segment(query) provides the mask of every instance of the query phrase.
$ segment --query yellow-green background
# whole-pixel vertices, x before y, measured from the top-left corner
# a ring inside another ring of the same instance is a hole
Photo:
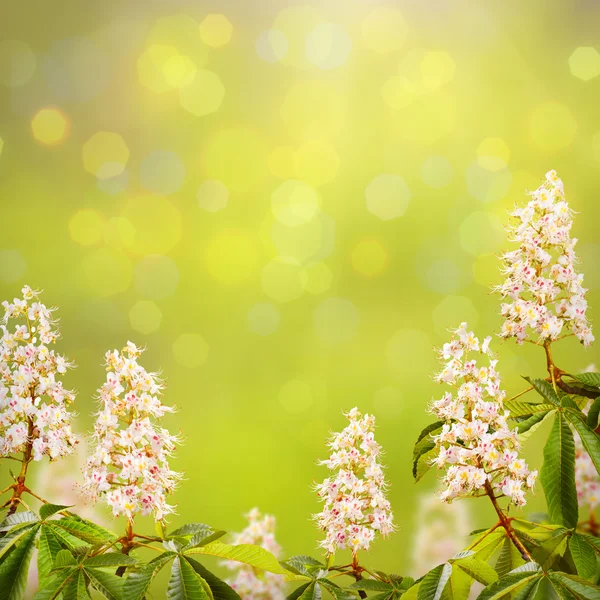
[[[310,485],[327,474],[315,462],[325,457],[324,438],[345,424],[340,412],[355,406],[376,414],[399,532],[376,543],[368,562],[384,570],[408,573],[419,494],[436,487],[431,474],[415,488],[410,475],[411,443],[428,420],[427,403],[443,392],[429,378],[437,368],[432,348],[447,339],[446,329],[467,319],[481,337],[499,330],[498,298],[489,294],[489,284],[499,280],[495,254],[507,245],[502,229],[507,211],[553,167],[564,178],[568,200],[579,214],[572,233],[579,238],[593,320],[600,302],[597,175],[600,158],[600,58],[596,50],[600,5],[595,2],[483,2],[444,0],[388,2],[349,0],[314,3],[157,0],[144,2],[26,2],[3,6],[0,21],[0,224],[0,296],[13,298],[24,283],[44,290],[43,301],[58,305],[63,337],[58,347],[79,365],[64,381],[77,389],[78,431],[90,430],[95,392],[103,380],[102,354],[131,340],[148,347],[143,365],[162,372],[168,383],[166,399],[180,410],[167,424],[187,437],[173,466],[185,472],[173,525],[193,520],[228,529],[243,527],[242,513],[255,506],[278,516],[278,536],[286,554],[315,553],[317,533],[309,519],[319,506]],[[521,390],[520,374],[543,375],[542,351],[494,342],[509,395]],[[312,185],[321,203],[317,212],[293,216],[309,222],[292,227],[276,206],[290,185],[271,198],[282,182],[298,179]],[[44,144],[34,116],[49,107],[70,124],[57,144]],[[599,358],[569,339],[556,354],[561,368],[581,370]],[[206,196],[197,192],[205,180],[217,180],[228,189],[228,204],[214,213],[206,209]],[[88,164],[83,164],[84,145],[98,132],[118,133],[129,151],[115,158],[103,143],[88,145]],[[102,181],[96,177],[99,164],[119,160],[127,164],[106,167],[124,173]],[[529,460],[539,465],[543,433],[528,443]],[[167,66],[147,61],[152,45],[171,58]],[[223,14],[233,29],[216,29],[208,14]],[[476,505],[474,525],[492,518],[487,506]],[[77,479],[77,468],[69,462],[72,473],[55,493],[60,496]],[[208,83],[184,91],[196,68]],[[202,114],[192,114],[180,103],[180,93]],[[543,507],[541,490],[527,509]],[[57,478],[46,472],[48,495]]]

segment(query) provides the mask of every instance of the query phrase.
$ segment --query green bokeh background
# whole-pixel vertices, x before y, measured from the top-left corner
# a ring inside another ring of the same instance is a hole
[[[193,520],[232,530],[243,528],[242,513],[255,506],[278,517],[278,537],[286,555],[315,553],[317,534],[309,518],[319,507],[310,484],[326,475],[316,461],[325,456],[324,438],[345,425],[341,412],[354,406],[376,415],[399,532],[375,545],[367,562],[383,570],[409,573],[420,494],[436,489],[433,473],[415,487],[410,474],[411,444],[428,421],[427,403],[443,392],[429,377],[437,369],[433,348],[447,339],[447,329],[466,319],[480,337],[499,331],[498,298],[489,294],[489,285],[500,280],[495,254],[508,245],[502,230],[509,209],[553,167],[564,180],[569,203],[579,213],[572,233],[578,238],[593,321],[600,305],[597,180],[600,152],[600,57],[595,49],[600,8],[598,2],[336,1],[314,3],[154,0],[150,2],[30,2],[4,7],[0,33],[0,203],[0,296],[12,299],[24,283],[44,290],[43,301],[58,306],[63,336],[59,348],[79,365],[64,381],[77,389],[78,431],[90,430],[95,392],[103,380],[102,354],[131,340],[147,347],[144,366],[161,371],[168,383],[166,399],[180,409],[167,423],[187,438],[173,466],[185,472],[173,525]],[[542,350],[494,342],[509,396],[523,388],[519,375],[544,375]],[[98,131],[119,134],[130,152],[120,167],[105,145],[87,146],[93,158],[122,174],[103,180],[84,166],[83,147]],[[70,125],[63,138],[51,146],[35,138],[34,116],[43,108],[58,109]],[[48,491],[65,497],[79,474],[74,460],[67,466],[34,467]],[[278,202],[294,184],[272,195],[288,179],[309,183],[320,206],[302,205],[299,212],[280,212]],[[597,349],[585,351],[570,338],[555,351],[559,366],[575,372],[598,360]],[[191,114],[179,101],[196,68],[216,74],[225,92],[221,102],[218,83],[196,88],[191,98],[209,114]],[[140,81],[139,59],[154,44],[174,60],[152,65],[150,83],[169,88],[156,92]],[[209,14],[223,14],[232,26],[230,38],[218,31],[199,26]],[[538,466],[545,432],[538,432],[527,444],[528,460]],[[227,206],[207,206],[206,190],[226,190]],[[487,505],[471,510],[474,527],[493,518]],[[526,511],[543,508],[541,489]]]

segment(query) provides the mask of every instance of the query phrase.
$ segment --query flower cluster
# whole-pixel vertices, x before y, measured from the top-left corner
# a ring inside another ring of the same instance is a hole
[[[394,527],[390,504],[385,495],[386,484],[382,468],[379,462],[381,448],[374,438],[375,417],[367,414],[363,417],[356,407],[345,415],[351,423],[340,433],[335,435],[328,445],[332,452],[330,458],[320,463],[337,472],[335,477],[327,478],[316,487],[318,495],[324,502],[323,511],[314,516],[319,528],[325,531],[326,537],[319,545],[332,554],[337,549],[351,548],[355,554],[360,549],[367,550],[378,532],[385,536],[393,531]]]
[[[588,453],[582,445],[580,437],[576,433],[575,438],[575,449],[576,453],[575,466],[575,478],[578,498],[580,506],[586,506],[592,513],[600,504],[600,478],[594,465]]]
[[[168,459],[179,440],[165,429],[158,426],[155,421],[174,409],[161,404],[163,383],[155,375],[148,372],[136,362],[142,351],[129,341],[127,345],[120,353],[116,351],[106,353],[107,379],[98,392],[102,407],[97,416],[93,436],[95,447],[84,468],[84,478],[83,491],[95,501],[99,496],[103,496],[115,516],[124,515],[130,520],[137,514],[147,515],[153,513],[156,520],[161,520],[168,514],[173,512],[173,507],[166,502],[166,498],[174,489],[181,475],[169,469]]]
[[[53,311],[39,302],[39,294],[26,285],[22,290],[23,297],[14,299],[13,303],[2,302],[5,312],[0,329],[2,336],[0,340],[0,457],[23,452],[39,462],[45,455],[52,460],[70,453],[77,440],[71,429],[71,417],[67,407],[75,400],[75,393],[64,388],[57,376],[64,374],[72,365],[67,359],[47,347],[57,341],[59,333],[52,315]],[[13,328],[11,320],[17,321]]]
[[[414,567],[415,575],[420,577],[462,550],[466,544],[469,534],[472,529],[465,503],[442,504],[433,496],[428,495],[419,497],[417,519],[418,526],[414,546]]]
[[[511,215],[517,219],[517,224],[509,230],[513,240],[519,244],[519,248],[502,256],[506,278],[504,283],[495,289],[507,302],[503,303],[501,312],[505,320],[500,335],[505,338],[515,337],[519,343],[527,338],[528,330],[536,331],[539,341],[556,340],[564,330],[568,329],[587,347],[595,340],[586,317],[587,303],[583,286],[583,274],[576,272],[577,257],[574,250],[577,239],[569,237],[572,226],[572,212],[565,200],[563,184],[554,170],[546,174],[546,181],[531,194],[532,198],[525,207],[516,209]]]
[[[224,561],[225,566],[236,572],[236,576],[225,581],[234,589],[243,600],[282,600],[286,597],[285,590],[285,581],[282,576],[266,572],[258,573],[253,567],[234,561]],[[262,515],[257,508],[253,508],[246,516],[250,524],[241,532],[234,535],[233,544],[248,544],[257,545],[265,549],[278,558],[281,550],[275,538],[275,518],[269,514]]]
[[[440,497],[447,502],[455,498],[473,495],[479,490],[491,491],[506,495],[515,504],[521,506],[526,503],[524,488],[533,488],[538,472],[529,470],[525,462],[518,457],[519,444],[517,432],[507,426],[508,411],[504,411],[503,402],[505,394],[500,388],[500,377],[495,367],[497,362],[491,358],[489,347],[490,337],[481,342],[468,329],[464,322],[455,333],[451,341],[443,346],[440,356],[445,368],[437,375],[436,380],[450,385],[456,389],[455,394],[448,392],[439,400],[432,402],[432,412],[444,423],[441,433],[434,437],[438,453],[434,461],[438,468],[447,467],[447,473],[443,480],[446,487]],[[471,351],[487,357],[488,366],[478,366],[476,360],[469,357]]]

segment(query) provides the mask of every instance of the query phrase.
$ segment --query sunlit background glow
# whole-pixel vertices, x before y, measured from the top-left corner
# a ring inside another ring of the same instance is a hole
[[[376,415],[399,533],[376,544],[367,563],[386,571],[409,574],[420,494],[436,490],[433,472],[415,488],[410,475],[411,447],[420,429],[432,419],[426,412],[429,401],[442,393],[429,378],[437,367],[432,348],[446,340],[448,329],[466,320],[481,338],[499,330],[498,301],[488,289],[500,280],[496,255],[506,246],[507,211],[553,167],[565,181],[567,197],[578,216],[574,227],[593,316],[600,314],[599,170],[600,164],[599,2],[475,2],[464,0],[331,0],[316,2],[205,0],[128,0],[121,2],[14,3],[4,8],[0,26],[0,289],[2,299],[15,297],[24,283],[44,290],[43,301],[58,305],[63,337],[58,346],[79,365],[65,382],[77,389],[78,430],[90,430],[104,352],[131,341],[146,346],[145,367],[161,371],[168,383],[166,400],[179,408],[166,424],[186,437],[174,467],[186,472],[173,524],[194,520],[231,530],[243,527],[241,514],[255,506],[278,517],[277,537],[287,554],[315,554],[317,533],[308,519],[319,507],[311,483],[324,477],[325,437],[345,424],[340,412],[355,406]],[[523,388],[519,375],[544,375],[540,351],[495,342],[509,396]],[[599,360],[597,350],[585,351],[570,339],[556,353],[562,368],[581,369]],[[78,479],[75,459],[60,468],[59,496]],[[528,442],[528,460],[539,465],[542,431]],[[477,528],[492,513],[483,505],[469,517]],[[48,484],[52,471],[37,467],[37,476]],[[527,510],[542,508],[541,490]]]

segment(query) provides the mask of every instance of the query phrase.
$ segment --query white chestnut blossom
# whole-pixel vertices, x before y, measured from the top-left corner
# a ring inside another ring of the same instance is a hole
[[[336,472],[334,477],[327,478],[320,484],[316,486],[317,493],[324,503],[323,511],[313,516],[319,527],[325,532],[325,539],[318,544],[331,554],[338,549],[350,548],[355,553],[360,549],[368,550],[378,531],[384,536],[394,531],[393,514],[385,493],[387,487],[379,458],[381,454],[381,448],[374,438],[375,417],[371,415],[362,415],[356,407],[345,415],[351,423],[341,432],[334,435],[328,445],[332,452],[328,459],[319,463]]]
[[[54,309],[49,309],[39,301],[39,293],[26,286],[22,290],[23,298],[16,298],[11,302],[3,301],[4,317],[0,325],[2,336],[0,340],[0,457],[6,457],[16,453],[30,453],[33,460],[38,461],[47,456],[52,460],[70,454],[77,441],[71,429],[72,414],[67,409],[76,397],[73,392],[64,388],[58,377],[74,366],[65,357],[48,348],[60,338],[53,315]]]
[[[502,304],[501,314],[505,319],[500,335],[505,338],[515,337],[520,344],[535,332],[538,342],[553,341],[569,330],[587,347],[595,340],[586,317],[587,302],[585,298],[586,290],[583,286],[583,274],[577,272],[576,266],[578,261],[575,251],[577,240],[570,235],[573,223],[571,210],[565,200],[563,182],[553,170],[546,174],[546,180],[539,188],[531,193],[531,199],[525,207],[515,209],[511,214],[516,220],[516,225],[508,229],[513,241],[520,245],[517,249],[502,255],[503,270],[507,280],[495,290],[507,301]]]
[[[235,572],[235,576],[225,580],[238,594],[244,600],[284,600],[286,596],[285,589],[285,581],[283,576],[267,572],[258,572],[252,567],[236,561],[223,561],[226,567]],[[233,535],[232,545],[249,544],[260,546],[279,558],[281,549],[275,538],[276,521],[274,517],[268,514],[262,515],[257,508],[253,508],[246,516],[249,522],[247,527],[241,532]]]
[[[413,551],[414,571],[415,576],[420,577],[462,550],[467,544],[469,534],[472,529],[466,503],[440,503],[436,497],[428,494],[418,498],[417,521],[417,530],[415,538]]]
[[[503,403],[505,393],[500,387],[500,377],[496,369],[497,361],[492,358],[489,348],[490,336],[481,343],[467,328],[467,324],[463,322],[449,343],[444,344],[439,356],[445,368],[435,377],[438,382],[448,384],[454,388],[454,392],[448,392],[439,400],[432,402],[431,412],[444,422],[441,433],[434,437],[438,454],[433,462],[439,468],[447,468],[446,476],[442,480],[445,486],[440,499],[449,502],[456,498],[476,495],[490,486],[496,496],[501,495],[507,496],[512,503],[522,507],[525,503],[525,490],[534,486],[538,471],[530,471],[523,459],[519,458],[519,442],[517,432],[507,426],[509,412],[504,410]],[[487,365],[478,365],[472,354],[478,355],[486,360]]]
[[[106,352],[106,382],[99,390],[101,409],[97,414],[93,437],[95,448],[85,464],[83,490],[93,501],[102,496],[115,516],[123,515],[131,520],[137,514],[147,515],[153,513],[155,520],[161,520],[175,509],[165,501],[167,496],[173,492],[182,475],[169,469],[168,459],[173,453],[178,439],[156,423],[164,415],[175,410],[161,403],[163,384],[155,374],[149,373],[136,361],[143,351],[130,342],[122,351]]]

